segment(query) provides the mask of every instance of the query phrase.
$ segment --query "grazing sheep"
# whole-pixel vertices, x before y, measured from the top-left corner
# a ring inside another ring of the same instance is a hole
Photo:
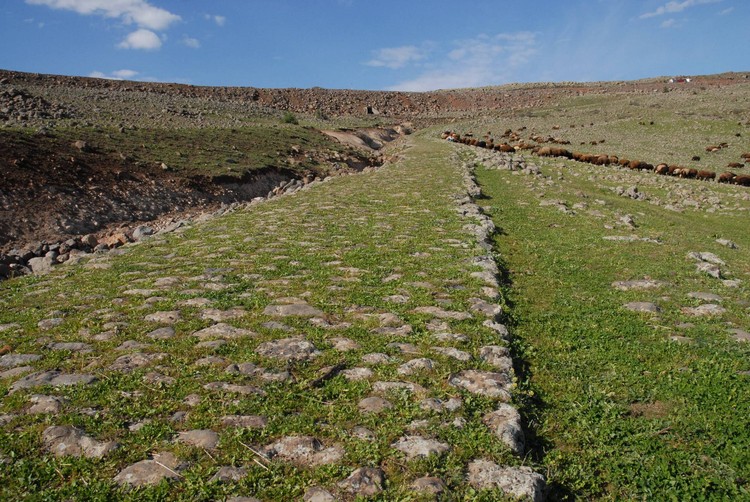
[[[738,185],[745,186],[750,186],[750,175],[748,175],[742,174],[744,175],[739,175],[735,176],[733,182]]]
[[[732,183],[734,180],[736,176],[737,175],[731,172],[725,172],[721,174],[720,173],[718,180],[719,183]]]
[[[744,159],[750,160],[750,152],[746,152],[748,153],[742,153],[740,157]]]
[[[511,153],[515,151],[515,150],[511,145],[506,142],[499,145],[501,153],[502,152]]]
[[[668,168],[668,174],[672,176],[679,176],[680,173],[682,169],[680,166],[672,165],[671,164]]]
[[[701,170],[697,172],[696,179],[701,180],[712,180],[716,178],[716,173],[712,171]]]
[[[618,161],[619,165],[625,167],[629,165],[631,161],[625,158],[623,158]]]
[[[698,170],[693,168],[683,168],[685,169],[681,169],[679,176],[682,178],[691,178],[691,179],[696,177],[698,173]]]
[[[700,156],[696,155],[694,156],[693,156],[691,160],[694,161],[699,161],[701,160]]]
[[[732,163],[728,163],[727,166],[729,168],[742,168],[744,164],[736,162],[730,162]]]
[[[669,167],[666,163],[661,163],[656,166],[655,170],[656,174],[663,175],[665,175],[669,174]]]

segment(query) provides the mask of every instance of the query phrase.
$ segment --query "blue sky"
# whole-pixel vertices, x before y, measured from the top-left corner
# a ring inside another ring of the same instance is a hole
[[[494,85],[516,82],[624,80],[675,74],[691,75],[750,70],[750,0],[541,0],[529,1],[451,0],[0,0],[0,68],[32,72],[209,85],[270,87],[311,87],[413,91]]]

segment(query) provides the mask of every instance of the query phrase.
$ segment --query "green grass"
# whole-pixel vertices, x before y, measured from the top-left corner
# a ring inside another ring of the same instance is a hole
[[[508,297],[513,307],[514,330],[526,365],[525,384],[529,397],[524,411],[535,436],[534,453],[547,469],[553,499],[734,500],[750,498],[747,466],[750,437],[747,431],[748,377],[738,373],[748,370],[748,347],[730,340],[728,326],[748,327],[747,280],[750,269],[750,249],[744,213],[672,212],[656,205],[615,196],[609,190],[604,168],[568,163],[561,169],[555,162],[541,162],[543,174],[565,173],[550,185],[505,171],[476,170],[485,196],[481,203],[503,231],[497,238],[497,250],[509,271]],[[696,273],[687,251],[711,251],[725,258],[733,275],[745,281],[739,289],[724,288],[719,281]],[[725,314],[714,318],[689,318],[680,309],[701,303],[686,296],[691,291],[715,292],[724,297]],[[570,216],[539,205],[541,192],[545,198],[585,203],[605,216],[596,218],[583,209]],[[611,287],[611,282],[647,277],[667,281],[669,286],[660,290],[621,292]],[[655,301],[663,310],[657,317],[629,312],[621,306],[630,301]],[[663,244],[610,242],[604,236],[630,234],[661,239]],[[620,214],[636,214],[636,230],[608,229]],[[717,237],[730,237],[740,248],[732,251],[714,242]],[[675,333],[693,338],[695,344],[683,345],[668,340]],[[681,322],[692,322],[693,327],[677,327]]]

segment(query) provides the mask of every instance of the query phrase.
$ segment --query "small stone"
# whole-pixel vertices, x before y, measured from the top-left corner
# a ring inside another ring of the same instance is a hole
[[[337,499],[327,490],[321,487],[315,486],[307,489],[303,497],[303,502],[336,502]]]
[[[379,468],[365,467],[354,470],[349,477],[337,484],[340,488],[352,494],[368,497],[376,495],[382,491],[385,480],[384,472]]]
[[[435,477],[422,477],[414,480],[410,486],[412,490],[419,492],[435,495],[439,495],[445,492],[448,489],[445,483],[442,479]]]
[[[342,459],[345,453],[342,447],[337,445],[326,449],[323,444],[316,438],[309,436],[287,436],[264,448],[264,452],[269,458],[277,457],[283,460],[302,466],[317,466],[335,463]]]
[[[110,370],[115,371],[130,372],[138,368],[144,367],[156,361],[160,361],[168,357],[168,354],[164,353],[144,353],[138,352],[135,353],[123,355],[117,358],[109,367]]]
[[[686,296],[693,298],[705,301],[716,302],[720,302],[724,299],[720,296],[712,293],[698,292],[691,292]]]
[[[495,411],[485,414],[482,421],[489,427],[498,438],[510,448],[513,453],[519,456],[523,456],[525,445],[525,437],[521,425],[521,416],[517,409],[511,405],[503,402]]]
[[[667,285],[667,282],[648,279],[639,279],[641,280],[619,281],[612,282],[612,287],[622,291],[655,289],[663,287]]]
[[[440,319],[445,319],[464,320],[471,319],[472,315],[466,312],[447,311],[438,307],[430,306],[425,306],[423,307],[419,307],[413,310],[414,313],[426,314],[431,315]]]
[[[295,304],[279,305],[269,305],[264,309],[263,314],[266,315],[281,317],[297,316],[304,317],[324,317],[325,313],[322,311],[311,306],[306,303],[293,303]]]
[[[687,256],[695,260],[709,263],[717,265],[725,265],[725,262],[715,254],[708,252],[690,252]]]
[[[631,302],[622,306],[630,311],[648,313],[657,313],[661,310],[656,304],[649,302]]]
[[[5,354],[0,357],[0,367],[6,368],[10,368],[27,364],[41,359],[41,355],[33,354]]]
[[[400,366],[397,370],[397,373],[401,375],[410,375],[422,371],[431,371],[436,367],[437,363],[429,358],[417,358],[409,361]]]
[[[149,345],[139,342],[135,340],[128,340],[119,345],[115,350],[121,351],[128,350],[140,350],[145,349],[149,347]]]
[[[255,415],[228,415],[221,418],[221,424],[228,427],[236,427],[245,428],[262,429],[266,427],[268,422],[267,417]]]
[[[383,393],[387,393],[393,391],[405,390],[413,393],[424,394],[427,392],[425,388],[418,384],[410,382],[379,381],[372,384],[372,388],[374,392]]]
[[[345,352],[353,350],[357,350],[361,347],[359,344],[348,338],[340,337],[330,339],[334,349],[340,352]]]
[[[362,356],[362,362],[366,364],[377,365],[381,365],[388,364],[393,360],[388,355],[381,353],[370,353]]]
[[[49,330],[62,324],[63,324],[64,320],[63,318],[49,318],[51,319],[46,319],[39,321],[37,325],[39,329],[44,330]]]
[[[719,265],[714,264],[705,262],[701,262],[696,265],[696,270],[699,272],[704,273],[714,278],[718,279],[722,279],[722,273]]]
[[[731,249],[736,249],[738,248],[737,244],[730,240],[721,238],[716,240],[716,242]]]
[[[432,455],[439,455],[450,450],[450,446],[448,444],[418,436],[404,436],[390,446],[402,452],[406,455],[407,460],[411,460],[420,457],[426,457]]]
[[[693,344],[696,342],[691,338],[678,335],[671,335],[669,338],[670,341],[680,344]]]
[[[502,316],[503,310],[501,305],[495,303],[491,303],[479,298],[473,298],[468,301],[472,302],[470,309],[471,311],[476,312],[494,321],[499,321]]]
[[[706,316],[719,315],[724,313],[727,309],[716,304],[706,304],[696,307],[683,307],[681,310],[684,314],[694,316]]]
[[[178,471],[185,467],[179,459],[169,452],[159,453],[154,455],[152,460],[144,460],[127,467],[121,471],[115,476],[114,481],[120,485],[127,485],[136,487],[157,485],[163,480],[172,481],[182,479]]]
[[[740,329],[730,329],[729,331],[732,335],[733,339],[738,342],[746,342],[744,343],[750,342],[750,333],[744,330]]]
[[[32,405],[27,411],[28,414],[55,414],[59,413],[63,405],[67,400],[64,398],[57,396],[33,395],[29,399]]]
[[[167,324],[171,325],[182,319],[181,318],[181,313],[178,311],[160,311],[145,316],[144,319],[145,321],[163,324]]]
[[[370,430],[364,427],[360,426],[355,426],[352,430],[352,436],[362,440],[368,441],[372,441],[376,438],[375,434]]]
[[[510,392],[511,381],[510,377],[506,374],[474,370],[465,370],[453,375],[449,379],[450,384],[464,389],[472,393],[492,398],[496,398],[506,402],[510,400]]]
[[[198,316],[202,319],[207,319],[219,322],[238,318],[244,316],[247,312],[242,307],[235,307],[228,310],[210,309],[203,310]]]
[[[255,333],[249,330],[235,327],[224,323],[219,323],[200,330],[193,333],[193,335],[202,340],[212,339],[213,338],[232,339],[236,339],[244,337],[250,337],[255,336]]]
[[[373,396],[362,399],[358,404],[358,407],[361,413],[379,413],[386,410],[393,408],[393,404],[389,401],[379,397]]]
[[[19,390],[43,385],[60,386],[67,386],[80,384],[87,385],[97,381],[96,376],[85,374],[65,374],[58,370],[50,370],[52,371],[38,372],[26,376],[16,381],[10,388],[11,393]]]
[[[466,352],[453,347],[439,347],[431,347],[431,350],[435,352],[454,359],[465,362],[471,360],[471,355]]]
[[[355,381],[366,380],[370,378],[374,375],[374,372],[368,368],[362,368],[358,367],[341,371],[341,375],[345,378],[350,381]]]
[[[502,467],[492,462],[485,460],[473,460],[468,467],[468,481],[471,486],[477,489],[499,489],[506,494],[521,498],[529,499],[533,502],[543,502],[546,485],[544,476],[535,472],[528,466],[516,467]]]
[[[214,449],[217,445],[219,441],[219,435],[214,431],[207,429],[200,430],[193,430],[180,432],[176,441],[189,445],[202,448],[210,449]]]
[[[320,355],[320,351],[317,350],[313,344],[302,338],[287,338],[261,343],[256,349],[257,353],[266,357],[280,359],[286,361],[305,361],[313,359]]]
[[[209,481],[211,483],[217,483],[236,482],[241,480],[247,476],[247,471],[244,467],[222,466],[219,470]]]
[[[116,442],[99,442],[84,433],[83,431],[72,426],[53,426],[46,428],[42,435],[42,438],[46,448],[56,456],[70,456],[92,458],[101,458],[117,448]]]
[[[59,343],[51,343],[47,345],[47,348],[51,350],[69,351],[71,352],[88,353],[92,352],[93,349],[91,345],[86,343],[80,342],[61,342]]]
[[[233,384],[226,382],[211,382],[203,386],[204,389],[214,391],[221,391],[243,395],[258,395],[265,396],[266,392],[259,388],[254,386]]]

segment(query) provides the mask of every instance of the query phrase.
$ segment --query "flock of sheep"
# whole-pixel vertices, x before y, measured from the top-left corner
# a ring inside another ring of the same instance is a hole
[[[550,137],[546,138],[536,135],[530,137],[534,144],[521,139],[520,133],[507,129],[501,137],[506,139],[501,143],[496,143],[489,133],[482,139],[475,139],[471,133],[461,135],[451,131],[442,132],[442,138],[451,141],[473,146],[504,152],[512,153],[517,151],[526,150],[543,157],[561,157],[597,165],[617,165],[634,170],[653,171],[660,175],[665,175],[702,180],[716,180],[721,183],[730,183],[745,186],[750,186],[750,175],[744,174],[737,174],[727,171],[718,175],[715,171],[701,170],[662,163],[655,165],[637,160],[631,160],[613,155],[601,154],[589,154],[576,151],[572,152],[564,148],[556,146],[542,146],[538,143],[571,144],[567,141],[563,141]],[[727,144],[706,146],[706,151],[712,152],[722,148]],[[750,165],[750,153],[742,153],[741,158]],[[733,168],[740,168],[744,166],[740,163],[732,163],[727,166]],[[509,141],[516,142],[512,145]]]

